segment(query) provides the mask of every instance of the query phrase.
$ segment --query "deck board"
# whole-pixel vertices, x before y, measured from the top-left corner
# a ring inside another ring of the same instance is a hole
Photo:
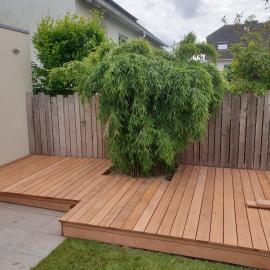
[[[34,155],[4,166],[0,167],[0,200],[15,203],[66,211],[68,212],[61,218],[63,234],[67,236],[89,239],[170,253],[262,268],[270,269],[270,210],[264,209],[248,208],[245,202],[249,201],[270,199],[270,173],[266,171],[245,170],[199,166],[179,166],[171,181],[166,181],[161,178],[154,179],[134,178],[116,174],[106,175],[107,170],[112,166],[110,160],[68,157],[51,157]]]

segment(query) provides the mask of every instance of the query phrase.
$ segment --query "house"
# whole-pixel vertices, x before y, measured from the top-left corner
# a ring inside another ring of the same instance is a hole
[[[230,51],[231,44],[232,45],[240,42],[241,36],[242,35],[244,31],[249,31],[249,26],[255,27],[255,29],[259,28],[264,25],[262,24],[264,23],[259,23],[256,21],[253,22],[248,24],[241,24],[236,26],[235,24],[225,25],[222,26],[222,27],[215,31],[207,37],[207,43],[209,43],[213,45],[217,50],[218,51],[217,66],[219,70],[222,70],[228,67],[232,60],[232,55]]]
[[[107,37],[118,43],[137,38],[144,38],[150,42],[153,46],[159,48],[164,47],[167,45],[153,34],[138,23],[138,19],[112,0],[11,0],[1,0],[0,19],[0,24],[8,25],[12,27],[22,28],[30,31],[30,38],[36,30],[38,24],[42,18],[49,15],[53,17],[63,16],[68,12],[75,13],[87,17],[91,17],[91,9],[97,9],[102,11],[104,15],[102,23],[106,30]],[[32,59],[36,55],[32,44],[31,49]]]
[[[28,129],[27,124],[26,101],[25,96],[27,92],[31,92],[32,88],[32,80],[30,54],[29,37],[28,31],[0,24],[0,60],[0,114],[0,166],[7,163],[23,157],[29,154]]]

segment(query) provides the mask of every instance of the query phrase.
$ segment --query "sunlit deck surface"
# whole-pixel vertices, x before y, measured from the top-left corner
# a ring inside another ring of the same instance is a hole
[[[119,175],[109,175],[105,173],[110,167],[112,163],[108,160],[81,158],[38,156],[34,155],[4,166],[0,167],[0,201],[16,203],[64,211],[68,212],[61,218],[63,233],[66,236],[81,238],[175,254],[268,269],[270,269],[270,210],[266,209],[247,208],[246,201],[270,200],[270,172],[239,169],[220,168],[197,166],[179,166],[171,181],[159,179],[137,179]]]

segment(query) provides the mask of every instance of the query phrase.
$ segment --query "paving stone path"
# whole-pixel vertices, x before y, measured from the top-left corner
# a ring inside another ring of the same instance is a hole
[[[18,205],[0,202],[0,265],[2,270],[29,270],[45,257],[65,239],[61,235],[61,226],[58,218],[64,214],[62,212]]]

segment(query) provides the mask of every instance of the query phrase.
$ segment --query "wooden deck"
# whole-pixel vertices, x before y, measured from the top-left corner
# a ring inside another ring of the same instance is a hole
[[[65,236],[82,238],[181,255],[262,268],[270,270],[270,209],[248,208],[245,202],[270,200],[270,172],[262,171],[231,169],[197,166],[180,166],[170,182],[160,179],[136,179],[124,176],[103,174],[112,166],[109,160],[65,157],[31,156],[4,166],[0,167],[0,200],[9,202],[67,211],[61,219],[63,232]]]

